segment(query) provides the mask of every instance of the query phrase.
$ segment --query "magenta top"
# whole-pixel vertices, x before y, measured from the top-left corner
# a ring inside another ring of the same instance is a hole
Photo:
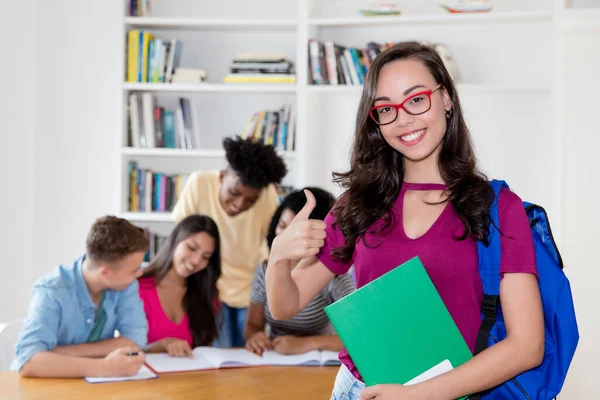
[[[426,233],[415,239],[408,238],[405,233],[403,223],[403,199],[407,190],[444,190],[446,185],[404,183],[400,193],[392,208],[393,221],[391,231],[382,237],[367,233],[364,238],[371,247],[365,246],[363,239],[359,239],[354,250],[353,259],[349,262],[342,262],[333,258],[330,253],[334,248],[343,245],[345,239],[338,226],[332,227],[335,218],[331,212],[325,219],[327,226],[325,243],[317,257],[329,269],[336,274],[346,273],[352,264],[354,265],[357,287],[359,288],[386,273],[415,256],[419,257],[470,349],[473,352],[480,323],[480,311],[483,299],[482,284],[478,270],[477,243],[470,239],[462,240],[453,239],[462,235],[464,228],[462,223],[449,202],[438,218]],[[501,241],[502,255],[500,273],[529,273],[537,275],[533,242],[528,219],[520,198],[508,189],[502,189],[499,198],[499,218],[502,232]],[[340,359],[358,379],[362,379],[348,353],[343,349],[340,354]],[[381,220],[377,220],[368,231],[376,229],[385,223]]]
[[[187,341],[193,349],[193,337],[189,325],[187,312],[181,321],[177,324],[170,320],[165,313],[160,303],[154,277],[139,278],[139,293],[144,305],[144,309],[148,323],[148,342],[149,344],[165,338],[176,338]]]

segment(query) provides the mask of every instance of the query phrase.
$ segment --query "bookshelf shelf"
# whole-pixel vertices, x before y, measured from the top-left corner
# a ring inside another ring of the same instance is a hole
[[[233,93],[294,93],[297,89],[297,85],[293,84],[238,84],[234,83],[222,84],[205,83],[193,84],[135,83],[124,83],[123,89],[126,91],[140,91],[163,92],[210,92]]]
[[[171,216],[171,212],[123,212],[118,215],[122,218],[127,219],[131,221],[148,222],[172,222]]]
[[[325,27],[330,26],[363,26],[384,25],[397,24],[395,25],[425,23],[442,23],[465,22],[492,22],[519,21],[528,22],[538,20],[544,21],[551,19],[552,13],[548,11],[520,11],[518,12],[498,12],[463,14],[454,14],[412,15],[385,16],[377,17],[368,17],[324,18],[309,18],[307,22],[309,26]]]
[[[121,150],[121,154],[129,156],[152,157],[179,157],[202,158],[223,158],[226,153],[222,150],[209,150],[195,149],[191,150],[183,149],[159,148],[145,148],[123,147]],[[292,159],[296,158],[295,152],[280,152],[281,156],[287,159]]]
[[[508,93],[531,92],[540,92],[549,91],[550,87],[538,86],[514,86],[494,84],[462,84],[458,83],[458,89],[461,93],[468,94],[493,93],[503,92]],[[362,85],[309,85],[307,89],[309,93],[349,94],[361,94],[363,87]]]
[[[128,27],[133,28],[138,27],[142,28],[171,29],[207,29],[258,29],[262,30],[267,29],[295,29],[299,23],[295,20],[291,19],[248,19],[244,18],[226,19],[204,18],[179,18],[157,17],[125,17],[124,23]]]

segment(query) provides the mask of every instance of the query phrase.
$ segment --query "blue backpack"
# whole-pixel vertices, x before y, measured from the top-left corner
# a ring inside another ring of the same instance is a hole
[[[524,206],[529,219],[533,238],[545,324],[545,352],[542,364],[536,368],[525,372],[506,382],[492,389],[470,397],[472,399],[480,398],[485,400],[506,399],[546,400],[555,398],[561,389],[579,340],[579,336],[569,281],[563,271],[563,262],[554,241],[546,213],[542,207],[524,202]],[[482,308],[482,321],[476,342],[475,355],[506,337],[506,330],[499,300],[501,247],[500,242],[498,202],[499,194],[502,187],[509,188],[504,181],[493,180],[490,184],[495,194],[495,199],[490,209],[491,221],[488,247],[478,241],[479,269],[483,285],[484,297]]]

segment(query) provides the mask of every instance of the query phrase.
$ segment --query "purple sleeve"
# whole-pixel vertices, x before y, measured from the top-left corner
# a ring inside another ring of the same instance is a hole
[[[506,273],[529,273],[538,276],[531,230],[529,225],[529,221],[521,200],[516,194],[507,189],[502,189],[499,198],[499,217],[501,234],[501,255],[500,272],[503,276]]]
[[[316,256],[329,270],[338,275],[346,273],[349,269],[352,263],[353,262],[346,262],[335,259],[331,254],[334,249],[344,245],[344,237],[337,224],[334,228],[335,217],[331,210],[325,219],[326,227],[326,236],[324,245]]]

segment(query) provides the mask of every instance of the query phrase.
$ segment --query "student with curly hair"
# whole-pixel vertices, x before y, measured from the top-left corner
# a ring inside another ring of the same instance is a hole
[[[228,165],[223,171],[195,172],[190,176],[172,213],[174,220],[179,221],[192,214],[200,214],[208,216],[216,222],[220,233],[222,274],[217,284],[221,306],[219,313],[219,333],[215,345],[222,347],[244,347],[243,333],[252,281],[257,264],[268,258],[268,250],[265,239],[267,234],[271,217],[278,206],[278,196],[274,184],[279,184],[287,172],[286,164],[271,146],[238,137],[224,139],[223,144]]]
[[[137,278],[143,273],[140,267],[149,243],[143,231],[126,220],[112,216],[106,216],[96,220],[90,229],[86,244],[86,254],[79,257],[70,265],[62,265],[36,282],[33,288],[29,311],[16,347],[16,353],[11,369],[18,370],[21,376],[32,377],[60,378],[91,376],[127,376],[136,374],[144,362],[143,350],[147,342],[147,323],[142,303],[139,296]],[[115,338],[115,330],[119,330],[120,336]]]

